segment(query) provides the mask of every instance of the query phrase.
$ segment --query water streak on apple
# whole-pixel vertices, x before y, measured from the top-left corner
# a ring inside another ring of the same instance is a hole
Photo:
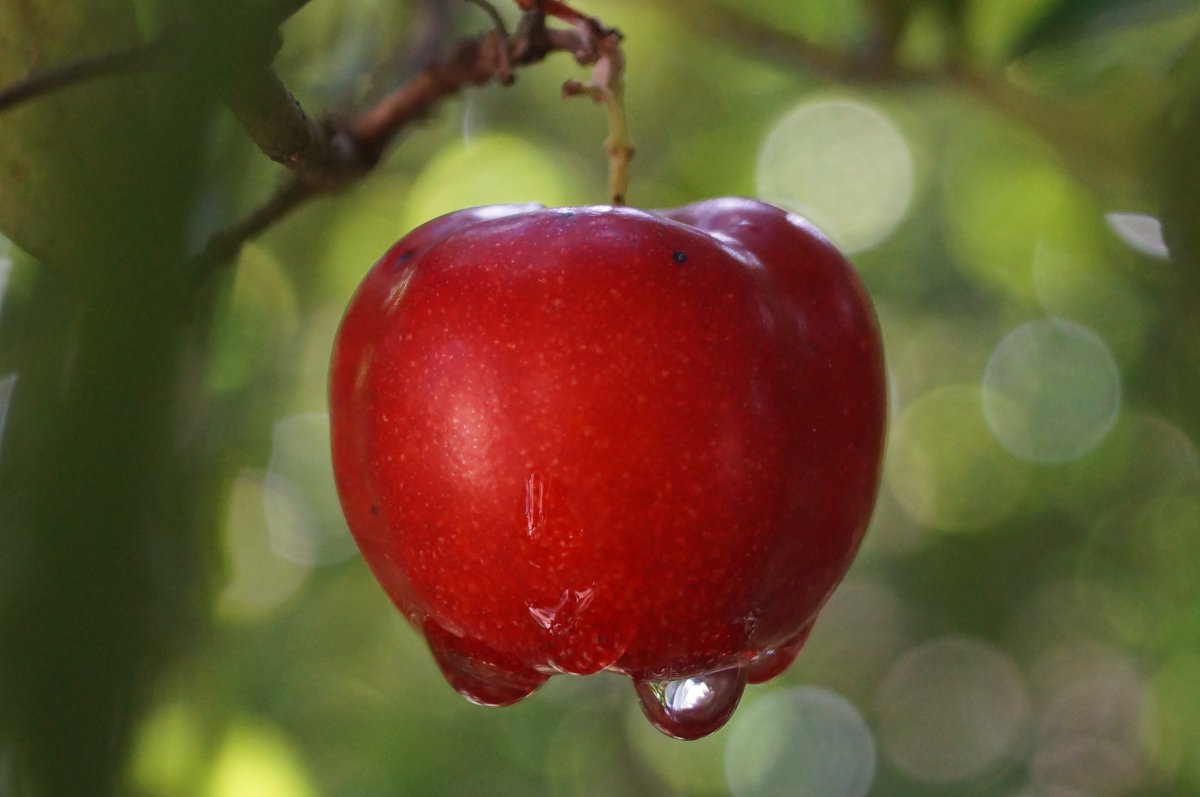
[[[651,723],[677,738],[696,738],[717,729],[732,714],[745,685],[778,676],[797,654],[818,612],[851,564],[869,520],[878,484],[886,414],[881,338],[867,294],[849,263],[810,224],[754,199],[721,198],[659,212],[609,207],[498,206],[460,211],[429,222],[401,239],[368,273],[347,310],[335,344],[330,387],[333,459],[342,508],[365,559],[392,600],[424,636],[450,685],[476,703],[502,705],[521,700],[554,674],[616,671],[630,676]]]

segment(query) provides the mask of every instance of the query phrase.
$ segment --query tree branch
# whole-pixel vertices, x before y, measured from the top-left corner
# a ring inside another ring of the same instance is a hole
[[[178,20],[172,30],[143,45],[79,61],[28,78],[0,90],[0,112],[70,85],[93,79],[188,64],[190,56],[233,38],[232,57],[219,60],[230,67],[213,75],[224,84],[225,102],[260,150],[292,173],[262,206],[224,230],[215,233],[191,264],[198,279],[235,258],[244,244],[309,199],[348,186],[372,170],[399,134],[445,99],[467,88],[495,82],[512,83],[514,68],[540,62],[553,52],[569,52],[580,66],[611,60],[620,35],[558,0],[517,0],[526,10],[516,31],[510,37],[492,8],[493,31],[457,42],[445,56],[430,60],[415,76],[347,121],[321,124],[308,115],[269,65],[277,48],[277,26],[308,0],[267,0],[239,13]],[[547,14],[571,22],[572,28],[552,29],[545,26]],[[486,0],[473,0],[488,9]]]
[[[471,86],[482,85],[500,77],[510,65],[508,43],[495,31],[479,37],[460,42],[449,55],[430,64],[405,85],[390,93],[360,115],[350,126],[350,132],[365,159],[378,160],[386,146],[404,127],[425,114],[442,99]]]
[[[297,171],[318,172],[335,170],[341,160],[328,133],[306,113],[269,65],[263,65],[240,73],[225,102],[242,127],[262,152],[273,160]]]
[[[191,260],[192,273],[200,280],[208,279],[217,268],[236,259],[242,248],[246,243],[284,217],[304,202],[319,193],[318,186],[306,182],[294,174],[287,178],[264,204],[225,229],[211,236],[203,250]]]
[[[507,40],[499,29],[457,42],[445,56],[432,60],[409,81],[384,96],[349,121],[321,126],[311,120],[269,70],[246,75],[249,82],[234,95],[235,112],[263,151],[293,171],[275,194],[257,210],[214,235],[192,264],[198,279],[205,279],[219,267],[235,259],[244,244],[308,200],[350,185],[372,170],[398,135],[415,121],[429,114],[439,102],[469,87],[510,80],[513,68],[538,63],[554,52],[569,52],[580,65],[594,64],[598,57],[598,42],[574,29],[547,29],[544,12],[535,9],[524,14],[517,29]]]
[[[0,113],[7,111],[23,103],[80,83],[99,78],[147,71],[162,66],[170,55],[170,47],[167,38],[160,38],[136,47],[84,59],[56,68],[35,74],[0,89]]]

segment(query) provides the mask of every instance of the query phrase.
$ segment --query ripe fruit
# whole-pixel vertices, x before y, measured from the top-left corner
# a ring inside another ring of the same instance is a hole
[[[590,674],[608,668],[631,676],[650,721],[678,739],[702,737],[728,720],[746,684],[773,678],[794,659],[819,609],[848,568],[867,526],[877,487],[885,420],[885,386],[879,333],[868,298],[847,261],[804,221],[755,200],[725,198],[655,213],[612,207],[557,209],[508,205],[460,211],[432,221],[404,237],[372,268],[351,303],[336,340],[331,373],[333,462],[344,512],[366,560],[399,609],[423,632],[445,676],[458,691],[478,704],[503,705],[522,699],[554,673]]]

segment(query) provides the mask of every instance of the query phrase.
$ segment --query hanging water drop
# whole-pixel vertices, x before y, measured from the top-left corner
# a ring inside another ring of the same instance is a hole
[[[506,661],[506,656],[475,641],[456,636],[432,621],[427,620],[422,627],[431,651],[447,682],[461,695],[473,703],[485,706],[506,706],[517,702],[531,694],[547,680],[547,675]]]
[[[763,683],[776,677],[785,671],[795,659],[806,642],[812,630],[812,623],[808,624],[801,632],[778,646],[768,648],[755,655],[747,667],[747,681],[751,684]]]
[[[644,713],[653,726],[668,736],[682,740],[694,740],[712,733],[724,725],[736,709],[746,685],[746,669],[738,666],[690,677],[671,680],[635,680],[635,688]]]

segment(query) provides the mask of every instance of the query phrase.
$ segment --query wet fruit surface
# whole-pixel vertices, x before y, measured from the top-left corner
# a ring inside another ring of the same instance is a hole
[[[849,565],[867,526],[877,487],[885,414],[883,363],[878,331],[868,299],[847,261],[809,226],[777,209],[751,200],[717,199],[659,213],[610,208],[493,207],[462,211],[433,221],[403,238],[366,276],[339,329],[331,371],[331,416],[335,472],[346,518],[366,560],[395,603],[424,634],[447,679],[462,695],[485,705],[503,705],[524,698],[555,672],[588,674],[609,668],[630,675],[650,721],[673,737],[694,738],[719,728],[735,708],[745,685],[773,678],[794,659],[818,611]]]

